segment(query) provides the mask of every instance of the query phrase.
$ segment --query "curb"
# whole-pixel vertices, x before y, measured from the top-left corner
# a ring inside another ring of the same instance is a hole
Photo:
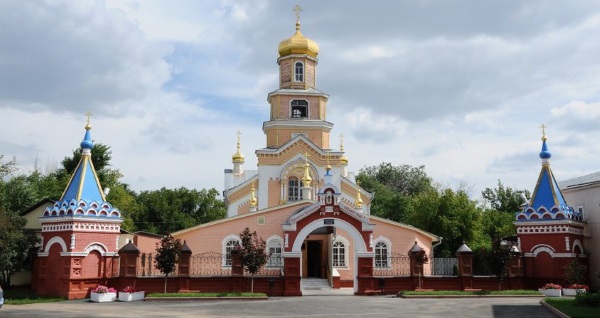
[[[400,298],[408,298],[406,299],[413,298],[449,298],[453,299],[460,298],[535,298],[535,297],[539,298],[543,298],[543,295],[405,295],[396,297]]]
[[[548,309],[557,316],[563,318],[570,318],[569,316],[563,313],[557,309],[547,303],[542,299],[541,301],[540,299],[540,304],[544,307]]]
[[[263,300],[268,300],[268,297],[147,297],[142,301],[148,301],[152,302],[159,301],[157,302],[164,301],[216,301],[214,300],[223,301],[230,300],[241,301],[245,301],[249,300],[256,301]]]

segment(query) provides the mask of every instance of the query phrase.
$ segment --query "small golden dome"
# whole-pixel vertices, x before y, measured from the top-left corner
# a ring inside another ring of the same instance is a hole
[[[340,158],[340,162],[345,165],[347,165],[349,160],[345,155],[342,155]]]
[[[244,155],[242,154],[238,151],[232,155],[232,162],[235,163],[244,163],[245,159]]]
[[[305,54],[310,56],[316,58],[319,52],[319,48],[318,44],[314,41],[308,38],[304,37],[300,31],[300,23],[298,20],[296,23],[296,33],[291,37],[280,42],[278,49],[279,55],[280,57],[293,54]]]

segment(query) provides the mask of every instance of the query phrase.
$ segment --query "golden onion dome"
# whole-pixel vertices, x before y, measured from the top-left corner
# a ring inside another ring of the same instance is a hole
[[[300,31],[300,23],[298,20],[296,23],[296,33],[291,37],[280,42],[278,49],[279,55],[280,57],[293,54],[305,54],[310,56],[316,58],[319,52],[319,48],[318,44],[314,41],[308,38],[304,37]]]
[[[232,155],[232,162],[235,163],[244,163],[245,158],[243,154],[242,154],[238,151]]]
[[[340,162],[345,165],[347,165],[349,160],[345,155],[342,155],[340,158]]]

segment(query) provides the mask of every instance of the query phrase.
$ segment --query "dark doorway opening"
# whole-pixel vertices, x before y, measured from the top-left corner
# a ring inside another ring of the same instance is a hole
[[[322,241],[307,241],[307,277],[322,278],[321,264],[322,254]]]

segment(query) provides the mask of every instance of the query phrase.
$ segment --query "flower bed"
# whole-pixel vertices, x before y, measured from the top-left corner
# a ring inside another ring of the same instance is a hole
[[[91,291],[90,300],[90,301],[95,302],[108,302],[115,301],[117,297],[117,292],[114,288],[110,288],[106,286],[100,285],[99,285]]]
[[[589,289],[590,288],[586,285],[580,284],[572,284],[567,288],[563,288],[562,291],[564,296],[575,296],[579,293],[586,293]]]
[[[541,288],[537,290],[548,297],[560,297],[562,293],[562,286],[557,284],[549,283],[545,285]]]
[[[120,301],[135,301],[144,299],[145,295],[145,291],[136,291],[134,287],[132,286],[128,286],[119,292],[118,299]]]

